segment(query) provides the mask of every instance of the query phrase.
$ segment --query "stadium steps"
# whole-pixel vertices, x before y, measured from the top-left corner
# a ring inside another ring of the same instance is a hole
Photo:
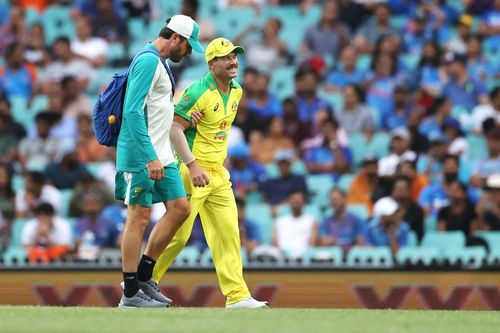
[[[350,267],[361,267],[384,268],[389,268],[393,266],[393,260],[391,251],[389,247],[379,247],[357,246],[353,246],[350,250],[347,256],[347,265]]]

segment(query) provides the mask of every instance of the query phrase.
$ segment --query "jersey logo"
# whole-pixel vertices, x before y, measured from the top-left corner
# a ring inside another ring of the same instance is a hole
[[[134,190],[134,196],[136,196],[140,195],[143,190],[143,188],[141,187],[135,187]]]
[[[213,111],[216,112],[217,111],[219,107],[219,103],[217,103],[214,108]]]
[[[238,104],[235,100],[232,104],[232,108],[231,106],[232,112],[236,112],[237,110]]]
[[[219,127],[222,131],[223,130],[227,127],[227,123],[228,122],[225,121],[221,122],[221,123]]]
[[[216,141],[225,141],[227,135],[225,131],[220,131],[215,134],[214,139]]]

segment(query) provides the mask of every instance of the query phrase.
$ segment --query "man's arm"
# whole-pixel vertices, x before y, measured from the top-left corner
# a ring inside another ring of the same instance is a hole
[[[185,130],[191,126],[191,122],[179,115],[175,115],[170,132],[170,138],[172,146],[181,159],[188,168],[192,182],[195,187],[203,187],[209,184],[210,179],[208,175],[198,163],[195,158],[190,149],[184,133]]]

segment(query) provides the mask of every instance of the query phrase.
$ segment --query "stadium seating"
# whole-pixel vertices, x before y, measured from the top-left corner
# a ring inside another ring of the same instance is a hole
[[[464,267],[473,268],[478,268],[482,266],[483,262],[487,257],[487,253],[485,248],[481,246],[475,246],[471,247],[467,247],[459,249],[455,248],[450,248],[445,251],[443,257],[448,263],[452,265],[456,265],[460,264]]]
[[[13,223],[11,229],[11,234],[9,246],[3,256],[4,261],[5,265],[10,266],[16,264],[23,264],[27,259],[26,253],[22,245],[21,241],[22,231],[28,220],[26,219],[16,219]]]
[[[440,256],[439,249],[435,247],[422,247],[410,246],[406,246],[400,248],[396,255],[396,259],[399,264],[404,265],[408,263],[413,266],[422,265],[429,266],[435,263],[440,263]]]
[[[305,266],[309,266],[317,264],[325,264],[337,266],[342,265],[343,261],[343,252],[341,247],[335,246],[330,247],[312,247],[307,250],[303,256],[302,262]]]
[[[247,216],[253,221],[258,224],[259,228],[261,232],[261,244],[271,244],[272,231],[273,227],[273,220],[270,206],[264,203],[250,204],[249,202],[246,207]]]
[[[175,260],[175,264],[178,266],[195,266],[200,256],[199,249],[195,246],[185,246]]]
[[[474,233],[474,235],[481,238],[485,240],[488,245],[489,249],[500,247],[500,231],[479,231]]]
[[[362,267],[389,268],[393,266],[393,262],[391,250],[387,247],[377,247],[353,246],[347,255],[347,265],[351,267],[359,266]]]
[[[296,68],[292,66],[282,67],[278,68],[274,71],[269,84],[269,89],[274,92],[279,99],[282,100],[289,96],[293,95],[295,87],[294,84],[294,77],[296,70]]]
[[[432,232],[426,232],[422,241],[422,247],[434,247],[438,248],[441,252],[448,251],[452,249],[460,249],[464,248],[465,244],[465,237],[462,231],[453,231],[441,232],[436,231]]]

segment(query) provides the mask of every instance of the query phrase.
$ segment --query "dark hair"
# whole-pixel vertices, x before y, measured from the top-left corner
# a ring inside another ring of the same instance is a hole
[[[244,74],[244,75],[249,74],[259,75],[261,73],[254,67],[250,66],[246,68],[245,67]]]
[[[463,183],[458,180],[453,180],[453,181],[448,184],[450,185],[454,184],[458,184],[458,185],[462,191],[466,194],[467,194],[468,190],[467,186]]]
[[[171,38],[174,33],[176,33],[176,32],[167,27],[168,23],[170,22],[171,18],[168,18],[166,21],[165,25],[161,30],[159,34],[159,37],[167,39],[167,40]],[[184,37],[179,34],[178,34],[181,38],[185,39],[185,37]]]
[[[66,76],[64,76],[61,81],[61,87],[64,89],[66,89],[68,85],[72,82],[76,81],[76,78],[74,76],[68,75]]]
[[[43,185],[45,182],[45,177],[43,173],[36,171],[31,171],[27,173],[27,176],[30,177],[33,182],[38,184]]]
[[[496,95],[500,93],[500,86],[496,86],[496,87],[492,89],[489,95],[491,100],[495,99]]]
[[[406,183],[411,190],[412,181],[411,183],[411,181],[408,177],[404,176],[397,176],[393,181],[392,186],[392,190],[393,190],[395,186],[398,181],[402,181]]]
[[[50,113],[46,111],[38,113],[35,117],[35,122],[44,121],[51,123],[54,119],[54,118],[51,113]]]
[[[306,67],[303,67],[296,72],[294,77],[296,81],[297,80],[304,78],[307,75],[313,75],[316,81],[319,81],[320,79],[318,75],[315,71],[310,68]]]
[[[448,159],[452,159],[458,166],[459,164],[459,159],[458,155],[450,154],[446,154],[443,159],[443,163],[442,161],[443,165]]]
[[[278,31],[280,31],[282,27],[282,21],[277,17],[272,17],[267,20],[269,21],[275,21],[278,25]]]
[[[479,43],[482,49],[482,42],[483,38],[479,35],[475,34],[471,34],[467,36],[465,41],[468,43],[472,40],[477,40]]]
[[[401,168],[403,165],[408,164],[412,166],[412,168],[416,170],[417,163],[417,159],[412,160],[410,159],[406,159],[399,163],[399,164],[397,168]]]
[[[34,210],[34,214],[37,215],[41,215],[52,216],[55,214],[55,210],[53,206],[49,203],[43,202],[37,206]]]
[[[21,45],[21,44],[17,42],[13,42],[6,47],[5,52],[5,58],[8,58],[12,56],[17,48]]]
[[[435,66],[433,67],[438,67],[440,64],[442,56],[442,51],[437,41],[433,39],[425,41],[424,46],[425,48],[425,44],[433,45],[431,46],[436,50],[436,54],[433,58],[429,59],[426,59],[426,58],[422,56],[419,63],[418,67],[420,68],[426,65]]]
[[[196,13],[198,12],[199,4],[198,0],[183,0],[183,4],[186,4],[192,7],[194,13]]]
[[[58,43],[64,43],[68,45],[68,47],[71,43],[69,38],[65,36],[60,36],[56,38],[53,44],[54,45]]]
[[[330,192],[330,196],[334,193],[336,192],[340,194],[344,198],[346,197],[347,193],[339,187],[335,186],[335,188],[334,186]]]
[[[432,115],[436,114],[439,109],[448,101],[448,98],[445,96],[441,96],[443,97],[437,97],[434,101],[434,102],[429,108],[429,114]]]
[[[12,187],[12,183],[13,171],[11,167],[7,164],[2,162],[1,164],[0,162],[0,168],[6,169],[7,173],[8,180],[7,184],[6,193],[9,198],[12,198],[14,195],[15,194]]]
[[[351,87],[354,91],[357,96],[357,98],[360,103],[364,103],[366,98],[365,92],[361,86],[356,84],[349,84],[351,85],[347,85],[346,88]]]
[[[245,207],[246,203],[246,201],[243,197],[239,196],[235,196],[235,201],[237,206]]]
[[[393,38],[390,36],[392,35],[385,34],[381,36],[380,36],[377,41],[375,46],[375,50],[374,50],[372,59],[371,66],[370,65],[371,70],[375,70],[377,63],[382,51],[382,45],[385,39]],[[399,50],[395,50],[397,51],[395,52],[390,56],[393,62],[391,70],[391,75],[393,75],[396,73],[397,67],[398,62]]]

